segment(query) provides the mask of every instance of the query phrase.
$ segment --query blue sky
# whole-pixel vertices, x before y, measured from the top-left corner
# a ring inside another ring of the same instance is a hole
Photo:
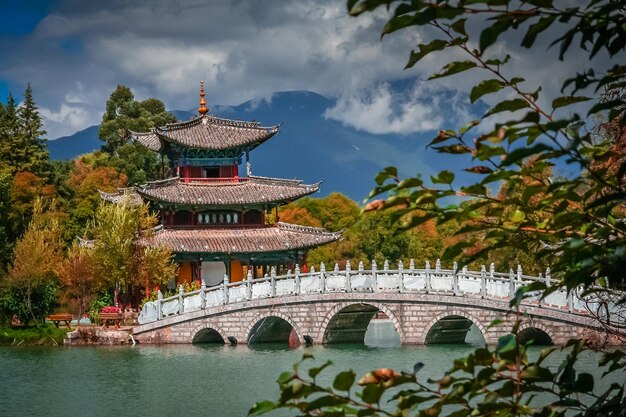
[[[473,116],[466,93],[483,76],[475,71],[434,82],[422,81],[450,58],[434,55],[410,70],[403,70],[409,52],[418,42],[430,40],[430,34],[421,30],[400,31],[380,41],[380,31],[388,15],[384,9],[356,18],[347,17],[344,0],[138,0],[130,1],[40,0],[20,1],[0,0],[0,100],[5,101],[8,90],[19,100],[27,84],[31,84],[50,139],[70,134],[99,122],[107,99],[118,84],[128,85],[139,99],[154,97],[161,99],[169,109],[190,109],[196,105],[199,80],[205,80],[209,104],[237,105],[249,99],[270,100],[277,91],[309,90],[337,100],[326,116],[370,134],[430,135],[437,130],[457,127]],[[495,54],[512,54],[511,65],[529,81],[522,86],[532,91],[540,85],[549,100],[557,94],[565,75],[587,66],[586,61],[573,53],[563,63],[553,59],[555,52],[546,48],[549,40],[532,51],[522,49],[504,37],[492,48]],[[487,104],[503,97],[504,93],[487,99]]]
[[[0,16],[2,16],[2,23],[0,26],[0,37],[7,39],[11,37],[28,36],[34,29],[39,22],[54,8],[56,1],[50,0],[8,1],[10,0],[0,1]],[[11,86],[9,80],[0,78],[0,101],[5,103],[10,90],[18,90],[21,92],[21,86]],[[13,94],[17,96],[19,93],[15,91]]]

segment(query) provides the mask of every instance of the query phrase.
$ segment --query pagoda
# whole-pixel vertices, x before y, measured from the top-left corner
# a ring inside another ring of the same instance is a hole
[[[179,267],[178,277],[170,282],[170,286],[203,279],[207,286],[218,285],[227,274],[231,282],[241,281],[250,269],[254,277],[263,276],[271,266],[290,268],[297,264],[305,266],[307,250],[339,239],[341,233],[332,233],[320,228],[302,226],[280,222],[278,216],[278,207],[318,191],[320,183],[307,185],[298,180],[271,178],[251,175],[250,152],[279,132],[280,125],[265,127],[256,122],[246,122],[217,117],[209,114],[205,98],[204,86],[201,82],[199,115],[187,121],[177,122],[154,128],[148,133],[131,132],[133,140],[167,158],[172,177],[112,193],[100,192],[103,200],[118,203],[127,197],[136,202],[146,201],[159,215],[160,223],[153,233],[140,239],[139,245],[165,247],[171,250]],[[238,175],[245,154],[246,177]]]

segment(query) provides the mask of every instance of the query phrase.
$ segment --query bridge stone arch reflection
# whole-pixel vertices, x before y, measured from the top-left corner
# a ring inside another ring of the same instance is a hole
[[[374,316],[380,311],[384,313],[391,321],[395,329],[400,336],[401,343],[403,343],[403,331],[399,321],[395,314],[387,305],[376,302],[365,302],[345,302],[337,304],[325,315],[316,339],[324,344],[341,343],[363,343],[368,326]]]
[[[220,327],[220,326],[214,323],[211,324],[207,323],[201,323],[191,329],[190,333],[191,337],[190,343],[221,343],[223,344],[227,342],[227,338],[224,332]]]
[[[473,324],[478,328],[484,340],[487,341],[487,328],[490,323],[483,323],[480,317],[469,312],[459,309],[454,309],[439,314],[430,321],[423,330],[422,335],[420,339],[426,344],[455,343],[464,343],[468,332]]]
[[[554,336],[551,329],[544,325],[540,323],[528,322],[523,322],[518,329],[517,338],[520,343],[525,343],[530,340],[533,340],[533,345],[554,345]]]
[[[292,331],[296,333],[299,343],[303,342],[303,336],[296,323],[288,316],[279,312],[270,311],[264,314],[261,314],[252,319],[244,332],[246,336],[245,340],[247,344],[258,343],[274,343],[289,342]]]

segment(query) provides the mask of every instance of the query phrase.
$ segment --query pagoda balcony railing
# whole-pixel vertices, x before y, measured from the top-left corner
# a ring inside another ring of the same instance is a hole
[[[256,224],[221,223],[219,224],[185,224],[167,225],[163,225],[164,229],[182,229],[186,230],[207,229],[249,229],[268,228],[275,227],[275,225],[272,225],[256,223]]]
[[[309,294],[352,293],[381,293],[426,294],[497,300],[507,304],[515,296],[517,289],[533,282],[543,282],[549,288],[551,283],[550,269],[544,276],[531,276],[523,274],[520,265],[515,273],[512,269],[507,273],[497,273],[492,263],[488,271],[484,265],[480,271],[470,271],[465,267],[459,270],[455,262],[453,269],[443,269],[438,260],[434,269],[427,261],[424,269],[416,269],[412,259],[409,268],[405,269],[402,262],[392,269],[386,260],[383,267],[379,270],[374,260],[370,269],[364,269],[362,261],[354,271],[348,261],[344,270],[340,270],[337,263],[332,271],[326,271],[323,262],[318,273],[312,266],[311,271],[304,273],[296,266],[295,270],[279,276],[273,267],[269,276],[253,280],[250,269],[245,280],[230,283],[226,274],[222,284],[208,288],[202,281],[201,289],[185,293],[182,284],[177,295],[164,298],[159,290],[157,300],[144,303],[138,322],[144,324],[161,320],[169,316],[182,315],[192,312],[264,298],[304,296]],[[582,288],[569,292],[558,289],[541,299],[542,291],[529,292],[521,305],[569,312],[576,315],[589,315],[590,311],[599,316],[616,314],[617,306],[615,302],[607,302],[591,295],[582,296]]]
[[[218,184],[226,184],[241,183],[248,182],[250,179],[246,177],[181,177],[180,181],[185,183]]]

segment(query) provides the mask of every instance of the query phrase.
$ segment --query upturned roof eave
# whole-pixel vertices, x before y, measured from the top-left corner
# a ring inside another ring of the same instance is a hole
[[[257,200],[251,199],[228,202],[216,202],[194,201],[190,199],[164,198],[149,192],[151,189],[156,190],[161,187],[173,184],[183,187],[205,187],[209,188],[218,187],[245,187],[249,183],[244,182],[229,184],[213,184],[209,183],[205,184],[187,184],[180,182],[180,177],[173,177],[165,180],[161,180],[148,183],[136,188],[135,192],[141,196],[141,197],[156,203],[193,207],[238,208],[247,206],[262,207],[274,207],[287,204],[319,191],[319,188],[322,181],[309,185],[304,185],[298,180],[283,180],[274,178],[254,177],[250,177],[252,180],[258,180],[261,185],[265,179],[280,183],[271,185],[282,186],[288,188],[298,188],[300,192],[294,195],[287,197],[281,197],[265,200]],[[279,184],[283,182],[286,184]]]

